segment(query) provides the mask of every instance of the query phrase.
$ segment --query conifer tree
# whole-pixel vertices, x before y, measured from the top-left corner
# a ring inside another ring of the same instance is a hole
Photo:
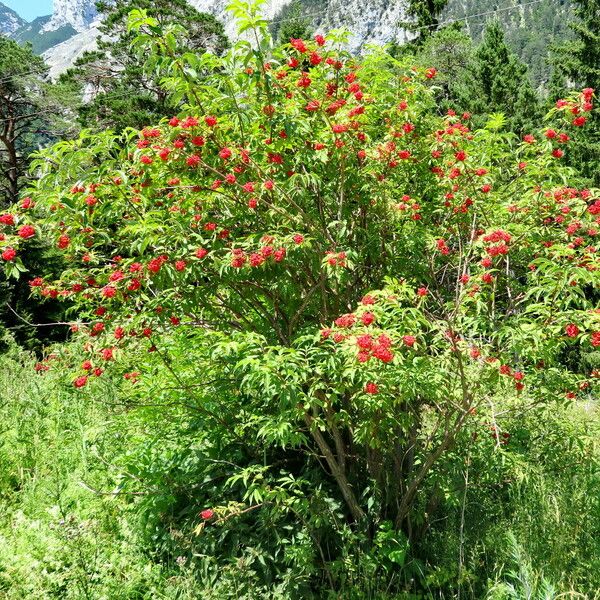
[[[32,53],[31,47],[23,47],[4,36],[0,36],[0,198],[4,206],[14,203],[19,199],[20,190],[26,182],[26,175],[29,162],[28,155],[36,147],[34,137],[43,120],[42,101],[45,75],[48,70],[42,59]]]
[[[490,113],[503,113],[506,119],[506,128],[519,134],[528,131],[535,119],[540,116],[540,103],[530,81],[527,68],[507,46],[502,28],[498,22],[493,22],[486,28],[481,44],[475,48],[469,36],[456,25],[442,29],[425,42],[419,54],[419,60],[423,65],[435,67],[440,74],[436,81],[440,108],[444,112],[449,109],[471,113],[476,124],[481,126]]]
[[[11,223],[13,218],[9,207],[18,202],[21,207],[31,205],[31,201],[22,198],[32,178],[29,169],[31,162],[31,153],[61,137],[70,137],[74,132],[67,123],[74,116],[62,106],[65,96],[59,97],[58,87],[48,82],[46,77],[48,69],[42,58],[34,54],[30,45],[22,46],[0,34],[0,210],[5,222]],[[17,341],[31,349],[44,341],[59,339],[66,332],[65,328],[45,328],[41,330],[28,326],[28,322],[45,322],[52,318],[59,321],[65,308],[54,302],[44,302],[30,297],[30,289],[26,279],[18,279],[19,270],[47,268],[59,273],[60,257],[32,234],[31,250],[23,259],[23,266],[14,266],[13,277],[7,277],[4,271],[0,273],[0,352],[5,348],[7,329]]]
[[[485,113],[502,112],[507,119],[508,127],[518,133],[527,132],[539,117],[540,109],[539,101],[529,78],[527,66],[507,46],[503,29],[497,21],[493,21],[486,28],[482,42],[475,52],[474,75],[472,82],[472,95],[473,101],[472,112]]]
[[[429,37],[419,49],[417,59],[424,68],[434,67],[436,71],[435,84],[438,89],[437,98],[440,111],[445,113],[449,109],[470,110],[473,102],[472,93],[472,83],[475,76],[475,49],[470,36],[464,32],[458,23],[444,28]]]
[[[272,36],[277,39],[278,43],[288,43],[290,39],[305,39],[311,37],[313,32],[310,22],[307,18],[302,16],[302,6],[299,0],[293,0],[290,4],[281,11],[281,20],[275,22],[271,28]]]
[[[449,1],[447,0],[408,0],[407,9],[407,14],[412,20],[400,24],[409,31],[413,31],[416,35],[414,43],[419,45],[437,30],[439,23],[439,17]]]

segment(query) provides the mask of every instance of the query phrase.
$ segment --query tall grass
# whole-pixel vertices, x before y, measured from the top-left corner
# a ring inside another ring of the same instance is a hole
[[[194,519],[176,497],[171,490],[140,487],[135,494],[123,494],[123,471],[147,459],[146,470],[177,463],[190,441],[173,429],[178,422],[131,407],[111,380],[87,391],[77,391],[54,372],[36,374],[34,357],[14,348],[0,358],[0,598],[7,600],[35,599],[242,598],[320,598],[315,589],[292,595],[286,585],[297,573],[278,573],[268,585],[261,574],[259,561],[278,548],[245,547],[241,537],[238,555],[218,556],[219,545],[205,546],[183,526]],[[431,487],[440,496],[421,541],[413,547],[396,570],[380,571],[373,562],[377,555],[351,548],[351,532],[343,558],[352,576],[332,597],[381,600],[394,598],[515,600],[600,599],[600,419],[595,404],[557,407],[553,411],[509,417],[503,425],[512,434],[510,445],[500,451],[485,439],[471,442],[468,461],[456,452],[441,466]],[[179,482],[193,490],[202,474],[197,465],[176,464]],[[310,556],[311,541],[293,531],[295,542],[284,551]],[[388,595],[389,582],[406,581],[406,593],[401,596]],[[168,536],[171,545],[158,545]],[[171,510],[169,519],[158,518]]]

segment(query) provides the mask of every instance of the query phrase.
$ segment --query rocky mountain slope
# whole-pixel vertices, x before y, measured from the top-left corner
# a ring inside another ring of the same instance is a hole
[[[19,27],[10,32],[12,38],[21,43],[31,43],[35,52],[41,54],[51,48],[57,47],[63,42],[71,39],[81,33],[87,33],[97,16],[95,5],[95,0],[54,0],[53,11],[52,15],[39,17],[30,23],[26,23],[21,19],[22,23]],[[0,14],[0,30],[2,25],[2,18]],[[67,64],[65,60],[61,59],[63,64]]]
[[[0,3],[0,32],[4,32],[20,43],[31,43],[34,51],[39,54],[43,54],[48,60],[51,70],[51,74],[55,76],[70,66],[75,58],[88,49],[92,48],[98,32],[93,26],[98,19],[98,15],[95,6],[95,0],[53,0],[53,14],[39,17],[28,24],[15,13]],[[9,14],[5,11],[10,11],[18,20],[18,24],[13,27]]]
[[[345,28],[353,32],[349,42],[351,51],[357,51],[367,43],[385,43],[394,39],[400,42],[406,40],[406,32],[397,26],[399,22],[406,19],[407,0],[301,0],[302,11],[318,31],[323,32],[337,28]],[[225,22],[228,35],[235,40],[236,34],[235,24],[225,9],[229,0],[188,0],[200,11],[209,12]],[[266,3],[266,15],[272,22],[284,18],[286,7],[290,4],[290,0],[272,0]]]
[[[441,21],[460,20],[476,41],[489,18],[498,18],[504,25],[509,43],[530,66],[535,83],[543,82],[547,72],[546,58],[550,43],[567,35],[566,23],[570,8],[570,0],[450,0]],[[98,31],[99,17],[95,8],[95,0],[54,0],[54,10],[52,16],[40,18],[15,30],[14,17],[0,7],[0,32],[4,27],[17,41],[33,43],[35,51],[43,54],[54,76],[67,69],[77,57],[87,50],[93,49]],[[349,43],[350,50],[357,52],[368,43],[385,43],[393,40],[403,43],[410,35],[397,24],[406,20],[406,0],[301,0],[302,12],[319,32],[341,27],[349,29],[352,33]],[[235,23],[226,9],[229,0],[187,0],[199,10],[210,13],[224,21],[230,39],[236,39]],[[282,19],[291,0],[268,0],[264,8],[266,16],[274,22]]]
[[[6,35],[10,35],[12,34],[21,27],[26,24],[26,21],[19,16],[15,11],[0,2],[0,33]]]
[[[27,23],[12,33],[11,37],[20,43],[30,43],[37,54],[41,54],[45,51],[56,46],[62,42],[75,36],[77,32],[68,22],[54,29],[47,29],[48,25],[52,18],[51,14],[37,18],[30,23]]]
[[[69,25],[78,32],[86,31],[97,17],[97,11],[95,7],[95,0],[54,0],[52,17],[44,27],[42,31],[51,31]]]
[[[366,4],[360,0],[330,0],[323,2],[316,0],[303,0],[303,9],[317,29],[325,31],[333,28],[344,27],[353,32],[349,43],[351,51],[358,51],[366,43],[384,43],[395,39],[400,42],[407,40],[406,32],[396,26],[399,21],[406,18],[405,14],[406,0],[371,0]],[[93,8],[95,0],[55,0],[55,9],[53,17],[43,30],[47,31],[54,27],[70,26],[78,30],[76,34],[59,44],[47,50],[43,55],[51,69],[51,75],[55,76],[69,67],[73,60],[87,50],[93,49],[97,33],[98,18]],[[188,0],[191,4],[201,11],[213,14],[224,21],[229,39],[236,39],[236,28],[235,23],[226,8],[230,0]],[[291,0],[270,0],[265,3],[264,10],[266,17],[272,20],[281,19],[282,11]]]

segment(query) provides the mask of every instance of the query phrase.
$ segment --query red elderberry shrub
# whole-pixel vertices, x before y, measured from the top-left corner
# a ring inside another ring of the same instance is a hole
[[[18,236],[24,239],[28,239],[34,237],[35,233],[35,229],[33,226],[29,225],[24,225],[19,228],[18,232]]]
[[[411,335],[406,335],[404,336],[403,337],[403,344],[409,347],[413,347],[415,345],[416,341],[416,337]]]
[[[76,378],[73,382],[73,384],[75,388],[80,388],[84,387],[87,383],[88,381],[88,377],[84,375],[85,376],[80,376]]]
[[[367,326],[372,324],[375,320],[375,316],[374,314],[370,312],[366,312],[361,316],[361,320],[363,324],[363,325]]]
[[[209,520],[213,518],[215,514],[213,510],[211,509],[206,509],[200,512],[200,514],[201,518],[206,521]]]

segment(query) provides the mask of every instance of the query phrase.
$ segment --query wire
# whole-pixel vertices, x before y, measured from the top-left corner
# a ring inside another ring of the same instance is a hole
[[[476,18],[524,8],[528,6],[535,5],[544,2],[548,2],[548,0],[533,0],[524,3],[473,14],[464,16],[459,18],[450,19],[433,24],[417,27],[411,27],[409,31],[417,31],[439,27]],[[7,81],[16,77],[22,77],[39,73],[45,73],[45,71],[35,70],[23,73],[17,73],[0,79],[0,83]],[[324,14],[321,12],[305,13],[301,16],[306,18],[320,16]],[[286,18],[278,19],[266,19],[268,24],[273,24],[285,22]],[[400,25],[395,25],[394,32],[401,28]]]
[[[35,112],[28,114],[23,114],[15,115],[15,117],[10,118],[6,118],[0,119],[0,123],[5,122],[12,121],[16,119],[21,120],[52,112],[56,112],[55,111],[51,109]]]
[[[415,31],[439,27],[473,18],[519,9],[528,6],[537,4],[543,2],[548,2],[548,0],[530,0],[532,1],[521,4],[509,6],[502,8],[465,16],[460,18],[451,19],[433,24],[411,28],[410,31]],[[310,17],[321,16],[323,12],[304,13],[300,16],[306,18]],[[267,20],[269,24],[279,23],[288,20],[282,17],[281,19]],[[396,30],[401,27],[397,24],[395,28]]]
[[[443,26],[454,23],[464,21],[469,19],[483,16],[487,16],[491,14],[495,14],[512,10],[520,9],[525,7],[543,2],[547,2],[547,0],[533,0],[527,3],[501,8],[499,9],[466,16],[460,18],[452,19],[436,24],[436,26]]]
[[[24,115],[17,115],[12,118],[6,118],[0,119],[0,123],[9,121],[14,120],[15,117],[21,120],[25,118],[33,117],[50,113],[56,113],[56,109],[53,108],[43,110]],[[118,99],[127,97],[131,97],[131,92],[115,95],[110,95],[110,99]],[[102,94],[107,92],[103,91],[99,91],[94,98]]]

